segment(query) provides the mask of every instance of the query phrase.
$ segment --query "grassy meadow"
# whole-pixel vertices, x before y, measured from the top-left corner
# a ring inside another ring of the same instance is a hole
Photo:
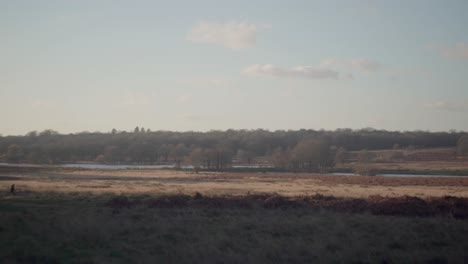
[[[276,193],[286,196],[311,195],[317,194],[330,195],[338,197],[366,197],[374,195],[390,196],[395,197],[407,195],[421,197],[441,196],[448,195],[460,197],[468,197],[468,177],[419,177],[415,178],[372,176],[344,176],[304,173],[242,173],[220,172],[204,172],[196,173],[184,171],[168,170],[93,170],[68,168],[64,169],[45,169],[36,168],[26,171],[7,171],[0,173],[0,190],[7,190],[14,183],[19,191],[50,192],[77,192],[125,194],[191,194],[198,192],[208,195],[243,195],[259,193]]]
[[[115,208],[106,205],[112,196],[80,193],[30,193],[22,195],[0,197],[0,258],[3,263],[262,263],[266,262],[273,263],[465,263],[468,259],[468,239],[468,221],[444,217],[432,217],[426,218],[339,213],[330,211],[302,208],[276,209],[254,208],[154,208],[142,206]],[[148,195],[131,196],[132,200],[149,199]]]
[[[14,171],[3,171],[0,176],[0,256],[1,263],[466,263],[468,259],[468,225],[467,216],[468,177],[427,177],[413,178],[366,176],[341,176],[300,173],[253,173],[207,172],[194,173],[172,170],[88,170],[39,168]],[[244,201],[240,197],[255,197],[265,195],[263,203]],[[203,196],[208,206],[200,206],[195,195],[199,191]],[[15,183],[17,194],[13,195],[8,193],[10,185]],[[306,197],[301,200],[290,202],[295,197]],[[441,200],[429,200],[438,196]]]

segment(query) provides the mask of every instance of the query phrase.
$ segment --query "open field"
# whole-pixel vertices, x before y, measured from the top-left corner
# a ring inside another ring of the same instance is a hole
[[[98,170],[37,168],[3,169],[0,176],[0,215],[0,258],[3,263],[263,263],[464,263],[468,260],[468,221],[468,177],[422,177],[344,176],[297,173],[246,173],[204,172],[198,173],[170,170]],[[15,183],[18,192],[14,196],[6,191]]]
[[[0,258],[3,263],[297,263],[465,263],[468,259],[466,234],[468,234],[468,221],[444,217],[407,217],[374,215],[366,213],[354,214],[309,208],[275,208],[267,207],[244,208],[240,207],[222,208],[197,206],[183,207],[165,207],[156,201],[164,202],[168,198],[152,200],[151,196],[132,195],[129,200],[132,205],[127,207],[124,200],[105,195],[50,193],[29,193],[28,195],[0,196]]]
[[[148,194],[192,194],[199,192],[208,195],[240,195],[264,193],[276,193],[287,196],[309,195],[320,194],[341,197],[366,197],[377,195],[394,197],[406,195],[421,197],[442,196],[448,195],[462,197],[468,197],[468,177],[415,177],[349,176],[326,175],[299,173],[246,173],[204,172],[198,173],[170,170],[91,170],[59,169],[57,170],[28,170],[20,172],[5,171],[0,173],[0,189],[7,191],[11,184],[15,184],[19,192],[25,191],[44,192],[52,191],[57,192],[79,192],[125,194],[143,193]]]

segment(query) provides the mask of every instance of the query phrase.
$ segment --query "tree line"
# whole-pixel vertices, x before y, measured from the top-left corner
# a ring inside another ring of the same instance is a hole
[[[0,161],[14,163],[38,163],[53,164],[83,162],[142,164],[174,164],[178,166],[189,164],[199,168],[223,169],[234,163],[250,164],[254,162],[267,162],[279,168],[303,170],[318,170],[329,167],[344,157],[348,151],[390,149],[395,148],[418,148],[457,147],[460,155],[468,154],[468,138],[464,132],[440,132],[410,131],[406,132],[369,129],[354,130],[350,129],[338,129],[333,131],[321,130],[284,130],[270,131],[261,129],[253,130],[235,130],[200,132],[187,132],[155,131],[137,127],[131,132],[112,130],[107,133],[89,132],[62,134],[49,129],[41,132],[33,131],[23,136],[0,136]]]

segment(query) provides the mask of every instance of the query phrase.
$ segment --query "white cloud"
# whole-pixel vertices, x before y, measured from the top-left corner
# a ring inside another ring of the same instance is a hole
[[[349,72],[343,76],[346,79],[353,79],[359,73],[377,74],[376,73],[386,74],[390,80],[397,80],[414,76],[419,75],[428,74],[427,70],[415,68],[408,68],[394,67],[387,65],[385,65],[378,61],[366,58],[354,58],[348,59],[328,58],[320,61],[319,67],[324,68],[333,69],[342,72]]]
[[[336,71],[320,67],[306,66],[299,66],[291,68],[284,68],[277,66],[269,64],[261,65],[257,64],[248,67],[243,70],[243,73],[248,75],[257,76],[262,75],[266,76],[281,77],[300,78],[313,79],[338,79],[339,73]]]
[[[383,67],[382,64],[376,61],[370,59],[364,58],[342,59],[333,58],[330,58],[323,60],[320,64],[321,67],[334,68],[345,68],[349,69],[362,71],[367,72],[375,72],[379,70]]]
[[[224,23],[218,23],[200,22],[188,33],[187,39],[196,43],[205,43],[222,45],[231,49],[243,49],[254,46],[260,27],[254,24],[246,23],[238,23],[234,22]]]
[[[450,47],[444,47],[440,48],[440,51],[443,56],[447,58],[454,59],[468,59],[468,43],[459,43],[455,45]]]
[[[350,63],[353,68],[356,68],[361,70],[370,72],[374,72],[380,69],[381,69],[382,65],[378,62],[367,59],[353,59],[355,60],[351,60]]]
[[[388,67],[384,67],[380,62],[365,58],[337,59],[339,58],[329,58],[323,60],[316,66],[299,66],[291,68],[285,68],[269,64],[261,65],[253,65],[248,67],[243,70],[243,73],[249,75],[265,75],[279,77],[289,77],[315,79],[340,79],[353,80],[357,72],[373,73],[380,72],[387,72],[389,71]]]
[[[455,103],[456,102],[440,101],[436,101],[427,105],[429,108],[441,111],[458,112],[464,112],[468,110],[463,104]]]
[[[335,68],[338,67],[342,67],[343,65],[342,60],[341,60],[334,58],[328,58],[326,59],[325,59],[320,62],[320,66],[323,67],[331,67]]]

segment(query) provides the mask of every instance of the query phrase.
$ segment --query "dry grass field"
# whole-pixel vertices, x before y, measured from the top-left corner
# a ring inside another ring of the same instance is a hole
[[[0,188],[6,191],[14,183],[19,192],[31,191],[36,192],[78,192],[124,194],[192,194],[198,192],[208,195],[240,195],[266,193],[275,193],[286,196],[295,196],[320,194],[341,197],[365,198],[374,195],[394,197],[406,195],[421,197],[438,197],[447,195],[462,197],[468,197],[468,177],[395,177],[373,176],[349,176],[327,175],[300,173],[238,173],[216,172],[202,172],[198,173],[170,170],[88,170],[66,169],[52,169],[48,170],[35,170],[20,172],[4,172],[0,174]]]
[[[415,263],[464,263],[468,260],[466,235],[468,231],[468,199],[459,197],[468,197],[468,177],[422,177],[414,178],[371,176],[344,176],[297,173],[263,173],[189,172],[170,170],[94,170],[34,168],[3,169],[0,175],[0,221],[0,258],[3,263]],[[7,193],[12,183],[17,187],[17,195]]]

